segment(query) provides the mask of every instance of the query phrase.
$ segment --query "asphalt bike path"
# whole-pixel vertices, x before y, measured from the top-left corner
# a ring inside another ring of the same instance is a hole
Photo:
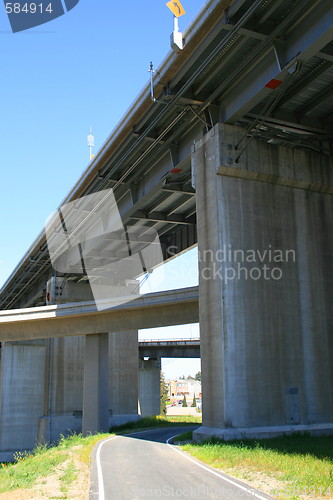
[[[95,447],[92,458],[91,484],[89,500],[136,500],[165,498],[209,500],[214,499],[245,499],[249,498],[262,500],[272,498],[249,486],[185,454],[172,444],[172,437],[196,428],[187,426],[142,431],[122,436],[114,436],[102,441]]]

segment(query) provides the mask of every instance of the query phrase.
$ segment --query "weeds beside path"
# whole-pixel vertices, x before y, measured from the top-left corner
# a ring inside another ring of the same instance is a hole
[[[35,500],[55,498],[77,500],[86,499],[89,488],[90,475],[89,470],[90,455],[93,447],[100,440],[108,435],[102,434],[86,437],[75,435],[61,439],[58,446],[49,448],[43,447],[38,447],[30,454],[23,453],[16,457],[18,463],[10,464],[3,464],[0,468],[0,500],[24,500],[33,498]]]
[[[57,446],[48,447],[39,446],[31,453],[22,452],[15,455],[16,463],[10,464],[0,464],[0,500],[27,500],[32,498],[36,500],[55,499],[85,500],[88,496],[90,481],[90,457],[93,448],[98,441],[110,436],[110,434],[99,434],[84,438],[80,435],[73,435],[67,438],[62,438]],[[200,423],[201,418],[185,417],[174,417],[168,418],[156,417],[149,417],[129,424],[112,429],[115,433],[120,434],[157,427],[172,426]]]
[[[298,435],[293,436],[261,440],[248,440],[229,442],[223,442],[213,441],[209,443],[200,444],[188,443],[183,445],[182,449],[202,461],[246,482],[272,496],[276,498],[286,500],[307,499],[323,499],[327,500],[333,498],[333,436],[327,437],[313,437],[306,435]],[[183,438],[187,440],[191,437],[186,433]]]

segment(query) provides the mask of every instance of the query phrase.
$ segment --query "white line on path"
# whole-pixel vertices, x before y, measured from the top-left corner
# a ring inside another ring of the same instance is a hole
[[[169,447],[193,463],[205,470],[225,481],[239,488],[248,493],[252,496],[258,499],[263,500],[267,500],[267,497],[264,497],[257,493],[252,489],[245,486],[241,485],[235,481],[228,477],[223,476],[217,472],[209,468],[204,465],[193,459],[173,445],[169,442],[180,434],[176,434],[176,435],[169,438],[166,442]]]
[[[105,439],[99,443],[96,453],[97,476],[98,480],[97,482],[98,484],[98,499],[101,500],[105,500],[105,494],[104,483],[103,474],[100,455],[101,455],[101,450],[104,444],[116,438],[122,437],[121,435],[117,435],[109,438]],[[141,431],[128,434],[124,435],[124,437],[129,436],[135,434],[139,434],[149,432],[151,432],[151,430],[147,431]]]
[[[175,446],[169,443],[180,434],[177,434],[166,440],[166,444],[172,449],[178,453],[191,462],[212,474],[229,483],[248,493],[252,496],[260,500],[267,500],[267,497],[264,497],[254,491],[252,488],[241,485],[235,481],[230,478],[223,475],[209,468],[195,460],[190,457],[182,451]],[[108,442],[118,437],[122,437],[122,436],[113,436],[100,442],[97,449],[96,456],[97,469],[98,485],[98,500],[105,500],[105,495],[104,482],[101,461],[100,456],[103,445]],[[147,431],[141,431],[125,435],[123,437],[130,436],[130,435],[151,432],[151,430]]]
[[[100,457],[101,450],[104,444],[109,441],[119,436],[113,436],[111,437],[106,439],[100,442],[97,449],[96,456],[97,471],[98,483],[98,496],[99,500],[105,500],[105,495],[104,484],[103,475]]]

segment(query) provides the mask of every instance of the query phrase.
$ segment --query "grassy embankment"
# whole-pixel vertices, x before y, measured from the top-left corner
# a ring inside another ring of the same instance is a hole
[[[240,479],[255,485],[274,497],[282,499],[295,499],[309,497],[313,499],[324,498],[333,498],[333,437],[312,437],[308,435],[298,435],[293,436],[261,440],[248,440],[229,442],[222,442],[214,441],[202,444],[189,443],[183,444],[182,449],[207,464],[222,470]],[[191,441],[191,433],[185,433],[176,440]]]
[[[67,438],[62,438],[57,446],[48,447],[44,446],[38,446],[31,452],[22,452],[15,455],[16,463],[0,464],[0,494],[7,492],[13,492],[12,498],[19,498],[14,492],[33,489],[35,499],[37,493],[43,496],[43,486],[49,478],[53,476],[56,483],[54,498],[72,498],[77,483],[82,483],[82,474],[84,470],[86,483],[89,484],[89,467],[90,457],[93,447],[100,440],[111,435],[109,434],[99,434],[84,438],[80,435],[73,435]],[[202,417],[169,417],[165,418],[157,417],[149,417],[112,429],[113,434],[122,434],[130,432],[164,426],[173,426],[200,423]],[[26,498],[20,492],[20,498]]]
[[[80,473],[80,468],[77,464],[82,462],[82,466],[88,468],[89,466],[90,455],[93,447],[99,440],[107,436],[106,434],[101,434],[83,438],[79,435],[74,435],[67,438],[62,438],[57,446],[51,447],[41,446],[37,446],[31,453],[23,452],[15,454],[16,463],[0,464],[0,493],[21,490],[31,489],[38,484],[38,491],[42,491],[43,487],[44,479],[54,474],[57,478],[57,488],[62,494],[61,498],[67,498],[67,493],[71,488],[72,484],[77,480]]]
[[[257,487],[279,499],[297,499],[301,498],[324,499],[333,498],[333,437],[311,437],[307,435],[293,435],[295,436],[264,440],[248,440],[223,443],[215,441],[203,444],[185,443],[181,446],[185,451],[204,462]],[[12,492],[7,498],[29,498],[16,494],[22,490],[33,493],[33,498],[51,498],[50,494],[45,495],[45,483],[49,483],[51,478],[57,476],[57,492],[52,498],[74,498],[73,493],[80,484],[82,494],[74,497],[83,499],[89,483],[89,464],[92,448],[101,439],[111,434],[101,434],[84,438],[78,434],[61,439],[57,447],[38,447],[30,454],[17,455],[17,463],[0,465],[0,494],[4,492]],[[147,418],[113,429],[114,434],[122,434],[139,430],[167,426],[176,426],[180,424],[200,424],[200,418],[186,417],[158,418]],[[185,432],[176,441],[191,441],[192,432]],[[37,491],[41,492],[41,497],[35,495]],[[81,480],[84,471],[85,482]]]

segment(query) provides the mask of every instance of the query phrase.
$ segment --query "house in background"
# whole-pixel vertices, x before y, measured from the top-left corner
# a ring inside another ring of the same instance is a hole
[[[167,381],[169,388],[169,398],[171,403],[178,403],[183,400],[185,394],[188,405],[192,404],[193,399],[194,395],[197,399],[201,400],[201,382],[197,380],[192,377]]]

